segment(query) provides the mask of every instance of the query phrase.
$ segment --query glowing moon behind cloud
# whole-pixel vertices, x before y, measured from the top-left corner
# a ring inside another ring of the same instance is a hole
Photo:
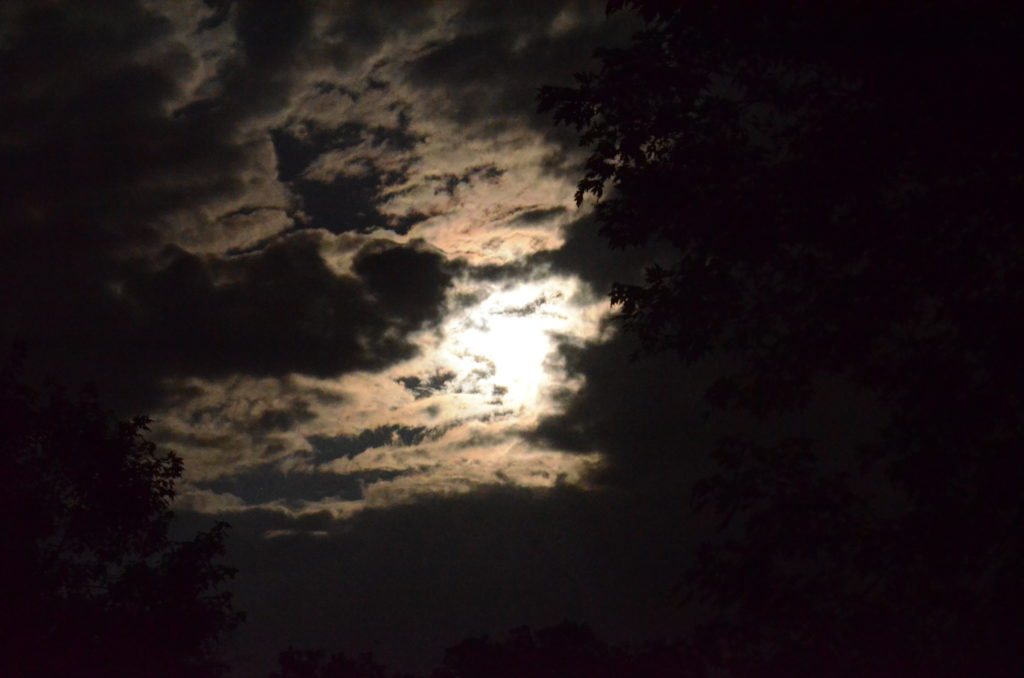
[[[294,242],[316,250],[330,274],[353,288],[368,284],[354,263],[359,253],[382,242],[437,255],[452,284],[435,292],[430,322],[404,325],[380,334],[355,334],[361,354],[387,354],[388,341],[403,349],[387,359],[354,369],[299,369],[283,374],[174,375],[161,386],[176,397],[156,414],[155,432],[186,459],[189,483],[178,502],[205,511],[275,510],[291,515],[325,510],[336,516],[496,484],[543,488],[560,482],[585,484],[587,470],[600,455],[544,448],[531,433],[543,417],[555,415],[584,379],[564,368],[561,344],[599,340],[609,304],[579,278],[548,268],[576,222],[587,215],[572,202],[578,157],[564,143],[527,120],[533,113],[532,95],[520,111],[483,109],[469,120],[458,111],[462,100],[426,81],[409,65],[445,44],[458,44],[460,5],[444,5],[420,18],[426,23],[414,32],[401,32],[340,69],[325,61],[294,83],[285,112],[254,124],[253,137],[262,141],[252,169],[261,179],[243,201],[214,205],[246,234],[234,236],[226,229],[178,228],[186,234],[228,233],[184,244],[188,249],[239,260],[261,256],[264,241],[285,250]],[[215,487],[216,480],[260,472],[295,486],[285,503],[236,497]],[[314,476],[325,484],[337,481],[338,492],[322,498],[304,494],[302,482]],[[403,269],[391,271],[395,297],[419,298]],[[245,205],[274,205],[244,216],[258,224],[250,225],[235,213]],[[324,324],[339,316],[324,293]],[[552,30],[560,36],[572,17],[560,14]],[[603,26],[603,12],[573,18]],[[228,40],[221,48],[229,55],[235,46]],[[546,25],[535,38],[548,41]]]
[[[495,285],[485,291],[482,301],[450,314],[442,328],[443,338],[437,349],[437,359],[441,365],[455,375],[450,384],[456,392],[473,393],[486,397],[489,405],[500,405],[521,419],[532,419],[545,409],[550,389],[559,376],[555,337],[592,335],[595,331],[595,320],[583,309],[571,303],[579,284],[575,278],[555,276],[539,281],[523,282],[507,286]]]

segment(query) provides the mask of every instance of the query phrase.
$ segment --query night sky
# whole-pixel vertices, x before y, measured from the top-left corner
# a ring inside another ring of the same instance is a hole
[[[717,425],[698,403],[713,365],[685,368],[669,354],[630,362],[636,346],[610,319],[609,285],[634,278],[656,251],[615,252],[598,236],[587,204],[578,209],[572,197],[583,157],[574,134],[536,112],[539,86],[570,83],[573,72],[592,68],[594,48],[624,43],[638,24],[596,2],[356,2],[106,1],[99,3],[4,2],[0,9],[0,143],[3,165],[0,340],[29,345],[29,369],[72,386],[94,381],[103,400],[123,415],[150,414],[152,439],[181,455],[187,465],[175,505],[182,535],[223,519],[233,525],[226,561],[238,568],[234,601],[249,617],[225,648],[230,661],[244,671],[265,672],[286,645],[373,653],[394,668],[425,671],[461,638],[575,619],[615,642],[672,638],[688,623],[674,588],[701,530],[684,501],[704,464],[696,451]]]

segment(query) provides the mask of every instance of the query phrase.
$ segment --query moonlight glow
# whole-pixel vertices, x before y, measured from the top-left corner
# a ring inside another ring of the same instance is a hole
[[[490,398],[490,402],[524,415],[537,410],[544,401],[551,378],[552,370],[556,370],[554,336],[576,333],[584,323],[583,313],[568,302],[576,289],[577,281],[569,278],[550,278],[544,281],[527,283],[509,288],[496,287],[480,302],[450,316],[443,329],[444,335],[440,353],[454,377],[452,384],[456,392],[477,394]]]

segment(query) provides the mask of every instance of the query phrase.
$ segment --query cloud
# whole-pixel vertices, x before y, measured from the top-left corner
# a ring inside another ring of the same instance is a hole
[[[589,2],[550,3],[546,2],[497,2],[484,5],[470,3],[450,21],[453,34],[426,46],[422,54],[406,62],[406,75],[416,87],[439,89],[455,95],[438,101],[444,111],[459,121],[473,123],[483,119],[499,124],[509,124],[510,117],[528,121],[536,117],[536,92],[539,86],[536,73],[568,76],[589,66],[591,53],[596,45],[610,45],[620,41],[625,33],[621,16],[608,21],[600,4]],[[544,122],[546,132],[552,129]]]
[[[0,302],[5,338],[28,340],[45,366],[70,381],[97,378],[120,407],[156,411],[160,436],[186,453],[194,482],[247,473],[309,473],[315,441],[340,440],[384,427],[446,432],[412,446],[382,444],[353,456],[354,474],[381,470],[379,462],[407,474],[365,483],[377,501],[509,479],[532,485],[578,474],[580,457],[557,456],[555,447],[613,449],[597,434],[568,435],[588,427],[604,400],[596,366],[568,350],[547,362],[551,333],[592,337],[600,298],[546,290],[482,311],[486,299],[560,275],[582,276],[596,288],[615,272],[571,206],[572,181],[553,169],[572,162],[570,148],[533,110],[536,86],[585,66],[592,46],[621,39],[623,30],[591,3],[388,4],[371,10],[362,3],[137,3],[122,1],[94,11],[67,4],[14,3],[5,10],[9,28],[0,47],[0,123],[4,174],[2,274],[5,288],[21,290]],[[576,400],[565,395],[561,429],[553,418],[530,441],[552,443],[529,451],[519,435],[538,410],[524,407],[537,386],[512,383],[524,375],[487,352],[503,338],[488,328],[506,320],[539,322],[533,335],[503,340],[506,354],[530,344],[539,356],[529,374],[569,393],[583,376],[589,384]],[[474,326],[481,338],[446,363],[437,357]],[[587,321],[544,325],[549,313],[570,313]],[[572,375],[559,372],[572,357]]]
[[[0,63],[15,85],[0,92],[5,126],[0,152],[11,171],[1,207],[7,246],[0,255],[5,283],[24,292],[0,302],[7,320],[2,336],[32,344],[43,368],[73,382],[94,379],[118,408],[157,413],[157,434],[184,453],[194,482],[265,469],[297,472],[308,464],[313,440],[335,440],[388,426],[446,431],[445,438],[376,451],[381,461],[407,471],[417,462],[426,470],[370,486],[378,501],[514,478],[530,485],[580,473],[575,459],[537,448],[533,457],[501,457],[517,444],[541,379],[569,389],[555,358],[545,364],[550,332],[593,333],[594,299],[575,298],[570,312],[561,291],[546,290],[483,312],[473,306],[521,285],[540,285],[553,270],[575,274],[575,255],[561,254],[572,183],[550,172],[548,159],[565,150],[533,116],[533,91],[542,72],[565,75],[614,30],[590,3],[554,5],[392,3],[372,11],[358,3],[122,3],[93,12],[70,5],[12,4],[6,10],[10,28],[0,47]],[[456,338],[474,326],[485,349],[517,326],[500,324],[505,319],[541,320],[552,312],[578,314],[505,343],[501,360]],[[528,385],[516,387],[517,369],[499,363],[527,344],[537,354]],[[361,456],[361,471],[375,469],[369,455]],[[458,108],[458,101],[474,102],[475,114]]]
[[[109,271],[110,279],[96,289],[87,309],[68,309],[69,317],[39,316],[25,319],[36,335],[33,345],[42,350],[48,345],[57,353],[63,347],[89,353],[93,369],[103,367],[104,382],[124,387],[137,383],[136,395],[165,378],[190,376],[223,377],[237,373],[259,376],[299,373],[325,377],[359,369],[375,370],[411,357],[419,350],[404,336],[438,319],[450,276],[440,255],[412,246],[390,246],[383,249],[371,243],[356,256],[363,277],[335,273],[320,255],[318,238],[299,234],[275,241],[260,251],[242,256],[197,255],[170,245],[153,258]],[[391,282],[404,276],[412,285]],[[86,336],[78,331],[82,326],[91,328]]]
[[[156,309],[140,309],[122,302],[125,284],[159,285],[162,277],[185,276],[184,283],[201,286],[202,265],[181,247],[239,241],[238,230],[271,230],[286,227],[278,209],[282,194],[269,185],[260,142],[238,132],[250,112],[186,106],[207,65],[199,51],[205,47],[215,56],[222,47],[215,39],[202,46],[178,32],[174,19],[132,2],[107,2],[102,10],[70,4],[15,2],[5,9],[5,36],[0,49],[0,71],[6,79],[0,93],[0,154],[4,185],[0,209],[4,246],[0,252],[0,284],[21,291],[0,301],[5,319],[3,340],[24,340],[71,381],[107,373],[160,372],[160,367],[136,358],[148,353],[159,360],[161,353],[139,342],[168,342],[152,331],[163,321],[144,318],[141,332],[133,323]],[[156,273],[145,270],[151,260],[173,268]],[[203,299],[178,300],[180,306],[205,303]],[[137,383],[136,392],[151,391],[152,384]]]
[[[271,49],[275,41],[261,40],[261,48],[252,48],[244,19],[261,10],[239,10],[239,35],[244,54],[232,49],[234,25],[224,25],[219,36],[201,39],[182,33],[174,18],[133,2],[111,2],[101,12],[65,4],[15,3],[9,36],[0,52],[0,58],[7,80],[0,108],[5,129],[18,131],[4,140],[3,155],[18,171],[5,176],[5,223],[33,232],[60,237],[63,242],[103,253],[165,241],[178,229],[163,217],[187,207],[193,218],[205,208],[265,202],[270,187],[259,136],[242,132],[257,114],[285,105],[292,87],[284,53],[292,43]],[[201,219],[211,232],[203,236],[216,238],[216,223]],[[91,236],[76,243],[75,233]],[[260,57],[269,48],[273,58]]]
[[[308,227],[321,228],[336,233],[344,231],[368,232],[377,228],[390,228],[400,233],[408,231],[409,219],[379,211],[379,204],[386,189],[403,183],[412,152],[423,139],[409,131],[409,118],[400,110],[394,126],[347,121],[333,127],[324,127],[314,121],[293,122],[289,127],[270,131],[277,159],[278,177],[297,198],[298,216]]]
[[[513,223],[534,224],[551,220],[562,215],[567,211],[565,207],[559,206],[554,207],[529,209],[521,213],[513,219]]]
[[[396,424],[375,427],[374,429],[365,429],[354,435],[328,436],[319,435],[308,438],[313,450],[315,463],[323,463],[342,458],[351,459],[369,449],[387,445],[411,446],[421,442],[428,437],[436,437],[444,430],[430,429],[424,426],[409,427]]]
[[[439,318],[446,291],[452,280],[450,269],[445,267],[439,254],[410,247],[397,246],[385,240],[366,245],[354,259],[353,269],[365,283],[376,305],[376,309],[400,325],[414,328],[427,321],[436,322]]]
[[[664,538],[675,519],[662,500],[690,479],[702,426],[695,396],[701,378],[665,360],[634,368],[627,341],[602,331],[607,284],[638,272],[642,259],[609,255],[588,214],[574,209],[571,195],[580,154],[571,135],[534,113],[536,88],[586,68],[592,47],[623,40],[626,24],[605,21],[600,5],[589,2],[134,2],[115,0],[98,8],[77,3],[4,2],[0,54],[0,156],[5,189],[0,196],[0,285],[15,292],[0,298],[0,338],[28,340],[44,370],[72,383],[92,378],[118,409],[153,413],[153,436],[187,460],[177,508],[194,525],[222,515],[237,527],[229,561],[240,565],[240,606],[251,614],[242,647],[279,649],[290,642],[363,651],[378,639],[393,657],[415,665],[424,649],[521,623],[551,624],[569,614],[623,637],[676,619],[665,597],[687,545]]]
[[[640,284],[644,279],[644,268],[652,263],[673,256],[673,248],[660,248],[657,243],[648,246],[613,250],[609,247],[607,239],[600,235],[600,225],[592,212],[584,209],[572,211],[563,232],[564,239],[560,247],[536,252],[531,256],[529,264],[533,266],[548,265],[555,271],[573,274],[586,282],[594,293],[606,297],[613,283]]]
[[[129,362],[139,355],[161,359],[159,329],[185,336],[155,377],[187,371],[189,359],[196,357],[195,375],[213,374],[212,363],[226,357],[225,369],[247,370],[258,358],[270,358],[263,372],[286,368],[264,345],[280,339],[272,307],[242,309],[243,329],[227,331],[247,339],[267,329],[268,341],[241,347],[237,358],[214,333],[209,357],[199,356],[198,339],[231,288],[245,299],[244,285],[215,285],[208,276],[233,267],[245,279],[244,266],[228,264],[228,253],[253,255],[296,227],[335,233],[384,230],[426,240],[451,256],[515,258],[558,243],[557,225],[521,215],[545,203],[564,189],[563,183],[538,184],[533,162],[544,150],[524,129],[482,136],[498,109],[461,126],[476,140],[458,139],[425,88],[450,91],[479,79],[452,66],[406,69],[400,51],[458,55],[472,36],[505,31],[491,47],[507,51],[514,42],[564,39],[578,29],[594,39],[598,15],[585,5],[545,9],[535,16],[509,5],[486,11],[454,4],[441,9],[397,3],[370,13],[351,3],[328,7],[304,3],[114,3],[95,13],[68,5],[14,3],[6,10],[10,25],[0,55],[8,85],[0,96],[5,133],[0,150],[7,168],[1,214],[5,225],[4,282],[25,292],[4,304],[8,338],[23,338],[74,363],[73,353],[111,352],[102,342],[126,336]],[[291,249],[315,270],[320,266],[297,239],[260,256],[268,272],[284,274],[283,288],[298,283],[295,270],[271,270]],[[358,294],[340,292],[347,282],[322,276],[318,299],[344,299],[340,315],[351,318]],[[314,343],[312,357],[297,357],[297,370],[320,374],[339,368]],[[368,355],[352,357],[351,337],[340,333],[339,363],[374,364]],[[429,317],[431,286],[397,313],[404,319],[416,308]],[[83,326],[100,326],[100,333],[72,351]],[[175,304],[153,297],[157,289],[182,298]],[[296,309],[292,316],[313,327],[314,320]],[[194,329],[170,328],[172,321],[192,322]],[[389,312],[403,301],[391,292]],[[395,339],[390,347],[397,356],[402,343]]]
[[[194,485],[197,489],[235,497],[248,506],[275,504],[298,508],[307,503],[316,503],[324,500],[355,501],[362,499],[366,485],[376,481],[392,479],[401,473],[397,471],[368,471],[343,475],[296,471],[283,474],[277,465],[269,464],[216,480],[201,482]]]
[[[623,494],[594,494],[563,486],[538,491],[495,485],[470,494],[425,498],[416,504],[361,512],[342,524],[318,513],[295,518],[273,511],[225,514],[233,524],[228,557],[248,564],[235,580],[239,606],[248,612],[248,622],[239,632],[237,661],[255,667],[252,673],[264,673],[275,652],[288,644],[339,649],[355,653],[372,649],[380,660],[403,670],[424,671],[438,663],[442,649],[468,636],[489,635],[520,624],[546,626],[568,618],[587,620],[597,631],[615,641],[635,641],[672,634],[686,626],[687,612],[667,593],[677,581],[680,566],[694,543],[666,538],[669,525],[679,517],[666,515],[660,507]],[[201,525],[206,516],[186,515],[186,519]]]
[[[556,449],[601,454],[603,460],[595,479],[601,482],[645,492],[659,492],[667,488],[678,495],[688,496],[689,486],[708,470],[708,446],[721,424],[710,418],[703,400],[704,391],[716,369],[712,366],[686,367],[672,355],[635,357],[639,347],[632,337],[618,334],[612,340],[600,343],[565,344],[561,347],[570,373],[582,376],[582,385],[577,391],[566,393],[562,411],[544,418],[528,437]]]

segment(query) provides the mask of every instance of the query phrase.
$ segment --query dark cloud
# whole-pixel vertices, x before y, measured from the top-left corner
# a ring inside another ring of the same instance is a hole
[[[123,330],[137,336],[133,343],[160,354],[160,363],[174,365],[180,372],[214,376],[233,373],[278,374],[293,371],[322,375],[337,373],[357,366],[379,364],[409,353],[410,348],[382,343],[380,359],[360,345],[362,337],[384,334],[387,325],[373,313],[356,279],[335,275],[324,263],[314,239],[293,238],[273,244],[257,254],[231,259],[195,256],[177,248],[166,251],[155,270],[146,269],[124,283],[122,294],[133,308],[140,309]]]
[[[428,29],[432,24],[432,3],[425,3],[420,0],[391,0],[379,3],[370,3],[357,0],[348,0],[331,4],[326,16],[329,22],[324,31],[325,50],[335,65],[344,68],[377,54],[382,42],[397,29],[411,34]],[[382,87],[388,86],[378,81],[370,81]]]
[[[305,65],[299,57],[309,50],[314,9],[314,3],[304,0],[282,3],[271,0],[246,0],[235,5],[233,26],[241,49],[223,64],[217,78],[219,89],[216,95],[216,117],[229,123],[236,123],[255,116],[264,116],[281,110],[289,101],[294,88],[296,71]]]
[[[366,511],[347,522],[334,522],[324,514],[294,520],[280,514],[256,511],[228,516],[234,526],[228,557],[247,564],[235,580],[239,607],[249,612],[246,625],[238,631],[238,662],[261,676],[277,651],[288,644],[347,650],[354,653],[371,650],[385,663],[408,670],[425,670],[438,663],[442,649],[466,637],[493,634],[517,625],[547,626],[568,618],[587,621],[599,633],[614,641],[673,636],[686,625],[686,611],[669,593],[694,542],[671,538],[670,525],[680,517],[666,514],[660,505],[623,494],[594,494],[563,487],[538,492],[498,486],[471,495],[432,499],[385,511]],[[294,534],[290,537],[264,538],[269,531]]]
[[[549,221],[563,214],[567,211],[564,207],[556,206],[558,207],[538,208],[530,209],[521,213],[512,220],[511,224],[518,224],[533,225]]]
[[[193,66],[191,55],[171,40],[171,26],[130,2],[110,3],[99,13],[80,6],[35,3],[22,13],[0,51],[0,157],[5,191],[0,207],[4,230],[16,237],[21,251],[5,247],[5,255],[37,261],[44,258],[33,247],[53,248],[52,238],[59,238],[64,250],[77,250],[88,256],[158,237],[150,219],[183,204],[196,204],[241,186],[236,175],[244,165],[245,149],[226,137],[224,127],[200,123],[192,116],[170,116],[166,108],[179,94],[176,80]]]
[[[543,262],[535,261],[535,257],[531,255],[508,263],[475,265],[465,265],[464,270],[471,279],[484,282],[501,283],[519,282],[542,277],[548,273],[537,264]],[[456,301],[459,307],[465,308],[482,301],[481,295],[477,293],[463,293]]]
[[[335,312],[351,320],[366,307],[357,281],[333,277],[308,245],[294,243],[243,261],[200,257],[173,245],[154,255],[177,234],[168,231],[167,215],[182,209],[198,210],[216,200],[243,195],[256,158],[254,144],[238,133],[238,126],[254,114],[267,112],[287,102],[292,55],[308,34],[308,12],[296,3],[246,3],[237,9],[237,31],[244,52],[225,65],[217,89],[201,99],[182,105],[183,86],[197,66],[196,57],[174,33],[175,25],[135,2],[114,1],[99,8],[71,3],[15,3],[5,9],[5,37],[0,46],[0,214],[0,284],[9,291],[0,302],[5,321],[0,339],[26,341],[48,366],[72,382],[89,377],[126,387],[115,395],[149,408],[156,378],[178,374],[215,374],[253,369],[275,372],[290,369],[284,356],[293,341],[297,350],[312,349],[319,357],[299,359],[299,369],[320,374],[340,367],[323,343],[335,335],[343,342],[332,350],[349,351],[348,365],[377,364],[412,350],[399,340],[384,343],[372,358],[362,348],[352,353],[359,332],[371,336],[385,331],[379,318],[348,332],[315,317],[317,305],[337,303]],[[291,293],[312,293],[315,300],[288,302],[302,309],[292,312],[256,297],[274,284],[260,275],[284,275],[269,295],[281,302]],[[208,224],[204,237],[214,240],[238,219]],[[243,216],[274,207],[252,204],[233,216]],[[309,265],[306,277],[293,264]],[[224,285],[220,275],[236,276]]]
[[[575,275],[587,283],[596,294],[607,295],[614,282],[637,284],[643,282],[644,268],[654,262],[674,255],[674,250],[666,249],[662,255],[656,245],[642,248],[614,249],[609,247],[607,239],[600,234],[600,225],[592,213],[587,213],[568,224],[564,231],[565,241],[560,249],[541,251],[530,256],[529,266],[550,266],[553,271]]]
[[[407,64],[407,73],[413,83],[424,88],[443,87],[450,92],[451,113],[459,120],[469,123],[494,118],[492,122],[513,117],[528,120],[553,138],[559,136],[546,119],[536,115],[536,93],[539,86],[538,74],[543,74],[553,85],[590,66],[590,55],[597,46],[610,46],[624,41],[628,20],[618,14],[607,21],[601,3],[583,2],[501,2],[470,4],[450,24],[456,33],[452,38],[437,43]]]
[[[743,435],[768,441],[782,430],[796,431],[811,438],[827,437],[835,447],[829,456],[842,458],[844,452],[865,441],[878,429],[880,418],[877,405],[844,383],[820,383],[805,417],[794,414],[771,428],[755,418],[708,407],[707,390],[736,368],[728,356],[716,355],[696,364],[685,365],[670,352],[652,355],[643,351],[634,335],[620,331],[608,342],[582,344],[567,342],[560,347],[569,373],[584,377],[580,390],[563,394],[563,412],[546,418],[527,438],[564,450],[602,453],[605,461],[595,480],[648,493],[671,492],[687,498],[694,482],[707,475],[712,467],[709,455],[713,445],[724,435]],[[644,280],[644,268],[654,262],[668,264],[678,251],[658,242],[642,248],[611,249],[591,212],[566,225],[564,245],[559,249],[538,252],[529,258],[528,265],[576,275],[596,294],[606,296],[614,283],[639,284]]]
[[[357,259],[365,280],[334,273],[320,255],[318,238],[300,234],[274,242],[261,251],[239,257],[201,256],[170,246],[154,261],[111,269],[109,281],[98,280],[92,290],[79,291],[81,306],[60,305],[55,313],[32,314],[33,309],[19,308],[21,337],[51,362],[80,377],[89,376],[147,402],[160,378],[173,376],[282,375],[295,372],[324,377],[358,369],[378,369],[415,355],[416,350],[403,336],[438,317],[449,278],[440,255],[404,247],[367,251]]]
[[[376,303],[375,310],[405,327],[413,328],[424,322],[439,320],[446,290],[452,279],[452,273],[440,254],[418,248],[415,243],[412,247],[397,246],[387,241],[379,241],[366,246],[357,256],[354,263],[354,270],[363,280]]]
[[[716,371],[713,365],[687,367],[671,355],[635,358],[638,346],[630,336],[619,336],[604,344],[563,345],[562,350],[570,373],[585,376],[585,382],[578,392],[566,396],[563,413],[545,418],[530,437],[558,449],[603,453],[605,462],[596,479],[617,486],[653,491],[659,487],[688,497],[690,485],[708,470],[708,446],[723,425],[709,415],[703,400],[704,392]]]
[[[585,377],[581,389],[564,394],[560,413],[546,417],[526,437],[533,441],[567,451],[602,453],[603,463],[591,478],[597,483],[659,497],[685,511],[694,483],[707,477],[715,467],[710,452],[723,437],[734,436],[767,444],[789,435],[814,440],[828,440],[830,463],[847,464],[857,448],[875,441],[885,416],[877,399],[841,378],[817,379],[806,410],[790,412],[771,420],[710,405],[708,391],[736,369],[737,363],[727,355],[712,355],[696,364],[685,364],[671,353],[645,354],[634,336],[621,333],[605,343],[563,344],[560,348],[569,373]]]
[[[215,29],[221,25],[229,18],[231,9],[235,0],[204,0],[204,4],[214,12],[211,15],[199,22],[197,29],[200,31]]]
[[[256,433],[268,433],[293,430],[300,423],[314,419],[316,415],[310,411],[308,403],[301,402],[290,408],[273,408],[265,410],[254,422],[253,428]]]
[[[500,264],[464,265],[462,270],[474,280],[503,283],[541,278],[553,273],[575,276],[587,284],[593,294],[606,297],[614,282],[633,284],[644,282],[644,268],[654,262],[669,262],[675,251],[669,247],[660,248],[657,243],[646,247],[614,250],[608,246],[608,240],[600,234],[600,225],[591,212],[580,210],[580,215],[564,226],[564,242],[559,248],[535,252],[523,258]],[[565,207],[527,209],[510,222],[531,226],[558,218],[568,212]],[[466,299],[467,306],[480,300],[472,297]]]
[[[314,3],[307,0],[283,3],[272,0],[246,0],[237,4],[237,14],[235,24],[235,32],[242,46],[246,65],[257,71],[277,70],[290,60],[309,33],[313,15]]]
[[[493,315],[520,317],[526,317],[540,312],[543,307],[551,302],[561,297],[562,293],[554,293],[551,298],[543,294],[532,301],[521,306],[516,306],[506,307],[498,310],[492,311]]]

